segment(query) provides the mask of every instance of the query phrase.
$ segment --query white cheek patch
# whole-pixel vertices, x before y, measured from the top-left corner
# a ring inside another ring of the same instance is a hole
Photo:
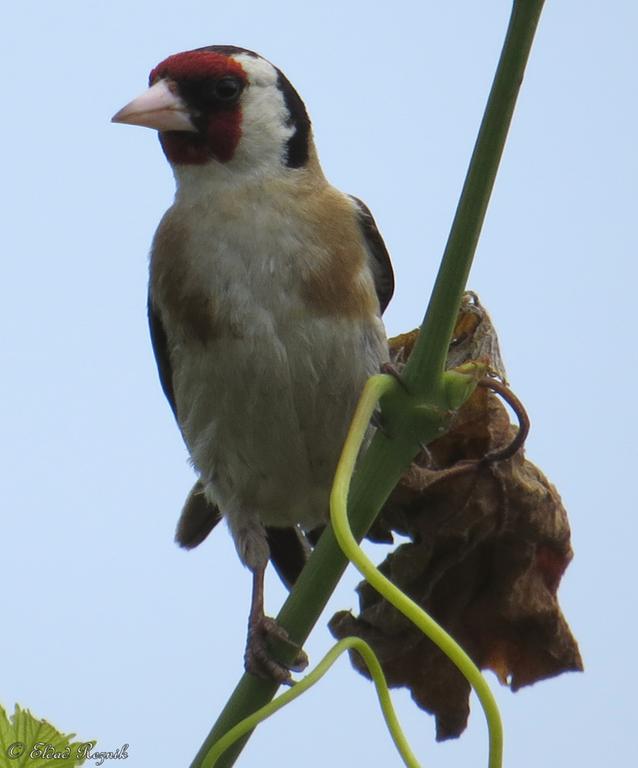
[[[278,86],[278,72],[267,60],[244,54],[234,57],[242,66],[248,75],[249,85],[242,98],[242,134],[234,159],[238,163],[280,169],[285,156],[287,143],[296,130],[290,123],[290,117],[282,92]]]
[[[243,67],[248,76],[252,84],[265,87],[277,84],[277,72],[274,66],[265,59],[248,54],[244,53],[232,57]]]

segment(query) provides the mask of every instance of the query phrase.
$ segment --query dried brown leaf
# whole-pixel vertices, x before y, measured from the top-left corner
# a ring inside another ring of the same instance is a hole
[[[510,459],[494,463],[477,464],[459,473],[459,463],[478,459],[510,443],[517,432],[498,396],[484,388],[478,388],[457,415],[451,429],[419,456],[402,478],[375,525],[375,539],[390,539],[394,532],[409,537],[381,564],[381,570],[450,632],[481,669],[491,669],[513,690],[565,671],[583,669],[578,648],[558,604],[556,593],[563,573],[572,557],[568,519],[559,495],[540,470],[525,458],[522,448]],[[329,624],[337,639],[354,634],[368,641],[379,656],[390,686],[406,686],[419,706],[436,715],[437,739],[456,737],[464,730],[469,712],[469,685],[450,661],[425,636],[364,582],[359,586],[360,616],[340,611]],[[394,347],[399,366],[414,341],[415,335],[406,333]],[[352,654],[354,667],[366,673],[357,654]]]

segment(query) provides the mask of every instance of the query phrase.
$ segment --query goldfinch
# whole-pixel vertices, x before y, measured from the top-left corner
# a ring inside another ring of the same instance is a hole
[[[221,517],[225,519],[241,560],[254,575],[245,664],[248,671],[287,684],[291,669],[303,668],[303,652],[288,668],[271,658],[265,643],[269,634],[283,634],[263,610],[263,578],[270,557],[287,584],[293,582],[305,560],[304,532],[320,531],[328,517],[331,484],[346,432],[365,381],[388,361],[388,347],[381,315],[393,294],[394,280],[389,255],[368,209],[360,200],[336,190],[326,179],[319,164],[307,111],[297,92],[279,69],[253,51],[221,44],[169,56],[150,72],[150,88],[118,112],[112,121],[154,128],[176,179],[175,201],[159,223],[151,248],[148,308],[151,337],[162,387],[171,406],[198,477],[181,514],[175,539],[187,549],[200,544]]]

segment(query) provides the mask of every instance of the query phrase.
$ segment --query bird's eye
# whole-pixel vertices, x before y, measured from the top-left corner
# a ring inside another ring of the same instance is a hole
[[[242,89],[242,84],[239,79],[232,77],[223,77],[215,83],[214,90],[215,96],[220,100],[226,102],[231,102],[238,98]]]

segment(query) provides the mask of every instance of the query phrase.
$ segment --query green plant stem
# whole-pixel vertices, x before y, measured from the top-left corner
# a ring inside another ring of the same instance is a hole
[[[389,412],[394,440],[377,432],[352,481],[349,499],[351,527],[356,540],[362,538],[418,449],[417,440],[427,443],[436,437],[445,426],[446,393],[442,373],[454,324],[488,203],[543,0],[516,0],[502,53],[453,225],[419,339],[403,375],[409,390],[432,407],[431,418],[424,420],[417,436],[413,426],[415,410],[408,395],[401,397],[388,394],[382,406]],[[324,608],[348,562],[328,527],[276,619],[293,640],[302,645]],[[273,698],[277,684],[244,674],[192,763],[190,768],[199,768],[212,745],[241,720]],[[249,734],[225,751],[216,768],[228,768],[233,765]]]
[[[439,395],[438,389],[440,374],[444,369],[449,343],[453,330],[459,305],[467,280],[504,147],[544,0],[515,0],[499,62],[439,271],[418,339],[402,376],[413,392],[435,398]]]

